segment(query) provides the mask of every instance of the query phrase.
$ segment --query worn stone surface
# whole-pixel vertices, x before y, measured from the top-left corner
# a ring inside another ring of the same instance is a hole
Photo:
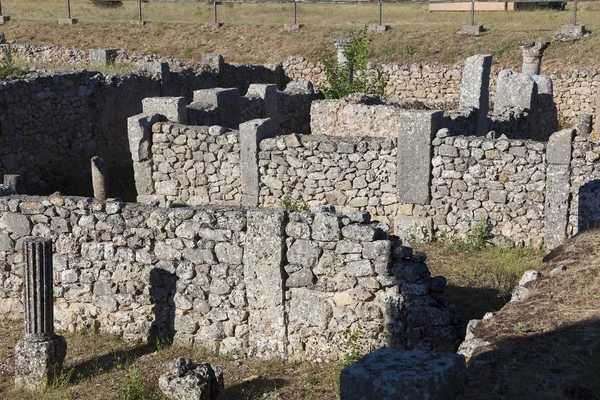
[[[459,109],[464,109],[473,108],[477,110],[477,120],[474,134],[480,136],[487,134],[487,116],[489,109],[489,85],[492,60],[492,55],[477,55],[467,58],[463,69],[459,103]]]
[[[528,74],[520,73],[510,70],[504,70],[499,73],[497,80],[497,84],[496,97],[494,105],[494,114],[500,114],[506,110],[514,108],[523,110],[526,109],[532,111],[536,109],[537,103],[537,96],[538,92],[536,83]]]
[[[90,49],[89,54],[89,62],[91,66],[105,67],[114,64],[116,60],[118,52],[118,49]]]
[[[51,384],[58,375],[62,369],[67,349],[67,345],[63,336],[54,336],[52,339],[40,341],[33,341],[26,339],[20,340],[15,347],[15,386],[32,390],[38,390]]]
[[[345,400],[376,399],[386,400],[433,399],[454,399],[463,391],[467,383],[467,371],[464,357],[458,354],[402,350],[393,348],[381,348],[363,357],[353,364],[343,369],[340,375],[340,399]]]
[[[269,119],[259,119],[240,124],[240,169],[242,176],[242,192],[244,196],[242,199],[242,205],[258,205],[259,185],[260,180],[258,166],[258,147],[260,142],[265,139],[275,135],[275,122]]]
[[[441,119],[444,111],[404,111],[399,114],[398,125],[398,163],[397,172],[398,176],[397,187],[397,198],[400,203],[429,204],[430,200],[431,167],[430,158],[432,151],[432,141],[441,126]]]
[[[217,400],[219,396],[224,390],[224,377],[221,367],[207,363],[199,364],[194,362],[190,359],[180,358],[172,361],[168,366],[166,372],[159,377],[158,385],[168,400]]]
[[[157,114],[164,117],[168,121],[177,123],[186,124],[187,122],[187,114],[185,101],[185,97],[150,97],[142,100],[143,112],[144,114],[151,115]]]

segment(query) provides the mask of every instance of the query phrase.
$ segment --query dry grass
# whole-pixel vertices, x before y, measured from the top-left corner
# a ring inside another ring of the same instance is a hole
[[[476,336],[494,344],[494,351],[478,356],[470,369],[471,383],[465,399],[486,397],[487,398],[595,399],[600,390],[600,253],[598,247],[599,231],[591,231],[577,237],[564,247],[556,250],[547,257],[542,269],[544,276],[533,285],[531,297],[520,303],[510,303],[489,322],[475,329]],[[551,277],[549,272],[556,267],[562,267],[564,271]]]
[[[219,52],[230,62],[270,63],[279,62],[290,55],[301,55],[318,59],[323,49],[331,47],[330,39],[348,34],[350,30],[360,28],[377,20],[377,4],[298,4],[298,22],[307,25],[298,35],[281,32],[281,25],[291,22],[291,4],[252,3],[240,4],[228,3],[219,7],[219,20],[226,23],[218,32],[203,31],[198,26],[212,20],[212,5],[205,3],[144,3],[144,18],[150,22],[146,27],[130,27],[126,22],[137,17],[136,1],[125,1],[122,9],[102,9],[92,6],[90,0],[72,0],[72,16],[81,20],[77,26],[58,26],[55,19],[66,16],[65,0],[5,0],[2,5],[4,14],[11,16],[12,21],[3,28],[9,40],[70,46],[80,48],[107,47],[119,47],[134,51],[186,57],[199,60],[203,52]],[[482,23],[489,30],[484,36],[475,38],[460,37],[454,34],[469,18],[467,13],[429,13],[424,5],[405,5],[385,4],[384,9],[384,22],[392,27],[390,31],[374,38],[374,60],[390,62],[417,62],[421,61],[454,64],[475,53],[492,53],[497,63],[505,67],[519,67],[521,60],[520,50],[516,45],[517,40],[530,39],[549,40],[562,24],[571,23],[572,11],[536,11],[481,13],[476,14],[476,23]],[[600,65],[600,53],[594,50],[600,45],[598,34],[574,43],[555,42],[546,53],[544,63],[546,70],[558,70],[571,65],[580,66]],[[600,3],[581,3],[578,20],[594,32],[600,29]]]
[[[119,390],[126,388],[142,390],[146,392],[145,400],[149,400],[149,394],[158,394],[157,382],[167,363],[177,357],[188,357],[197,362],[209,362],[221,366],[224,371],[226,389],[221,398],[225,400],[280,399],[302,400],[317,399],[329,400],[337,398],[335,388],[341,368],[339,364],[318,364],[294,362],[286,362],[279,360],[235,360],[231,357],[219,357],[205,349],[177,346],[164,348],[125,342],[116,337],[98,334],[65,333],[68,347],[65,369],[66,375],[47,391],[31,393],[13,388],[13,347],[22,334],[22,321],[4,321],[0,326],[0,397],[4,400],[37,400],[72,399],[103,400],[118,399]],[[132,381],[131,376],[136,370],[141,381]]]

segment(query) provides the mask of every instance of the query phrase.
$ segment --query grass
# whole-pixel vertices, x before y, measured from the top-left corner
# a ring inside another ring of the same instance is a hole
[[[11,22],[3,27],[8,40],[70,46],[78,48],[117,47],[144,53],[154,52],[199,61],[204,52],[220,52],[228,62],[267,63],[280,62],[290,55],[300,55],[318,60],[325,49],[332,49],[330,39],[348,35],[351,31],[377,21],[377,4],[298,4],[298,22],[306,26],[298,35],[281,32],[282,24],[291,22],[291,4],[259,3],[229,3],[219,7],[218,19],[226,25],[215,32],[198,29],[199,25],[212,21],[212,5],[207,3],[152,2],[143,4],[144,19],[150,22],[144,27],[128,25],[126,21],[137,18],[137,1],[125,1],[122,8],[109,9],[94,7],[89,0],[72,0],[72,16],[80,20],[80,24],[73,26],[58,26],[56,19],[65,16],[66,8],[63,0],[45,0],[42,7],[39,0],[6,0],[2,3],[4,15],[11,15]],[[552,35],[560,29],[560,25],[571,23],[572,9],[564,12],[549,10],[511,12],[477,13],[475,22],[484,24],[488,32],[482,37],[466,38],[454,34],[460,27],[468,22],[468,13],[428,13],[426,5],[402,4],[384,4],[384,23],[391,25],[391,30],[374,38],[374,60],[388,62],[431,62],[454,64],[473,54],[490,52],[501,67],[518,67],[521,63],[521,51],[516,45],[517,40],[551,40]],[[598,34],[573,43],[554,42],[544,55],[544,69],[552,71],[571,66],[600,65],[600,54],[594,50],[600,45]],[[583,3],[579,5],[578,20],[594,32],[600,29],[600,3]]]

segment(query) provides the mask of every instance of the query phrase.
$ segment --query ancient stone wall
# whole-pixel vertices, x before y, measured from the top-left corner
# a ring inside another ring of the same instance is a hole
[[[54,244],[55,322],[57,328],[66,330],[95,329],[133,339],[158,337],[216,348],[222,353],[244,353],[260,356],[279,355],[283,357],[334,359],[343,357],[349,333],[360,331],[360,345],[368,347],[387,343],[406,348],[455,350],[460,340],[460,314],[444,297],[445,278],[430,276],[423,254],[415,254],[387,233],[387,226],[371,221],[367,213],[339,215],[328,209],[297,213],[274,210],[216,206],[165,208],[111,201],[103,202],[89,198],[54,196],[48,197],[10,196],[0,198],[0,254],[4,266],[0,272],[0,310],[3,314],[20,313],[23,282],[22,240],[29,235],[51,238]]]
[[[440,106],[454,103],[458,100],[463,66],[455,65],[450,67],[419,64],[381,64],[381,69],[388,76],[389,80],[386,92],[392,100],[418,99]],[[572,69],[565,71],[541,71],[551,77],[554,84],[554,99],[559,114],[567,119],[568,123],[574,124],[578,114],[588,114],[599,115],[597,108],[597,94],[600,87],[600,75],[597,69]],[[312,80],[317,88],[321,87],[324,83],[324,75],[322,65],[300,57],[290,57],[282,63],[286,76],[293,80],[305,79]],[[491,106],[495,98],[496,78],[500,70],[493,66],[490,81]]]

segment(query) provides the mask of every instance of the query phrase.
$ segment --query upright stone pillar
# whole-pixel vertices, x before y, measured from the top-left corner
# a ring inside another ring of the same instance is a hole
[[[492,60],[492,55],[476,55],[466,59],[463,70],[460,91],[459,109],[465,109],[472,108],[477,109],[477,118],[475,130],[475,135],[482,136],[487,134],[487,116],[489,108],[489,84]]]
[[[550,44],[550,42],[528,41],[519,41],[518,44],[522,50],[523,56],[523,62],[522,73],[529,75],[540,75],[542,58],[543,54],[545,50]]]
[[[422,204],[429,204],[430,199],[432,147],[431,143],[442,123],[443,111],[426,111],[408,110],[399,112],[398,127],[397,176],[397,198],[399,203]]]
[[[66,342],[64,337],[55,335],[53,322],[53,282],[52,259],[52,243],[50,239],[38,237],[28,237],[23,242],[23,257],[25,261],[24,282],[25,330],[24,338],[18,342],[15,348],[15,384],[19,387],[34,389],[44,386],[51,382],[60,371],[66,354]]]
[[[194,107],[202,109],[207,109],[216,108],[218,123],[221,126],[234,129],[238,128],[241,118],[241,99],[239,90],[236,88],[213,88],[207,89],[197,90],[193,92],[193,101],[190,107]]]
[[[274,121],[276,127],[277,126],[278,108],[278,96],[277,85],[273,84],[250,84],[246,96],[247,97],[257,97],[262,99],[263,103],[263,118],[269,118]]]
[[[258,154],[260,141],[266,138],[275,136],[275,125],[273,121],[269,119],[256,119],[240,124],[240,162],[242,195],[242,205],[247,206],[258,206],[259,184]]]
[[[591,114],[582,114],[578,116],[577,127],[577,135],[580,136],[589,136],[592,132],[592,130],[593,118]]]
[[[109,186],[108,169],[105,162],[102,158],[98,156],[91,157],[91,169],[92,181],[94,197],[99,200],[106,200],[109,196]]]
[[[546,192],[544,210],[544,246],[547,250],[551,250],[557,247],[563,243],[566,237],[566,232],[568,220],[570,185],[570,165],[572,154],[572,140],[574,131],[571,129],[567,129],[554,133],[549,139],[546,150],[547,167]]]
[[[338,66],[341,67],[346,65],[348,61],[347,57],[344,53],[346,49],[350,46],[352,39],[350,38],[337,38],[333,39],[333,43],[337,50],[337,56]],[[351,83],[353,79],[353,71],[351,66],[349,69],[349,74],[348,78]]]

